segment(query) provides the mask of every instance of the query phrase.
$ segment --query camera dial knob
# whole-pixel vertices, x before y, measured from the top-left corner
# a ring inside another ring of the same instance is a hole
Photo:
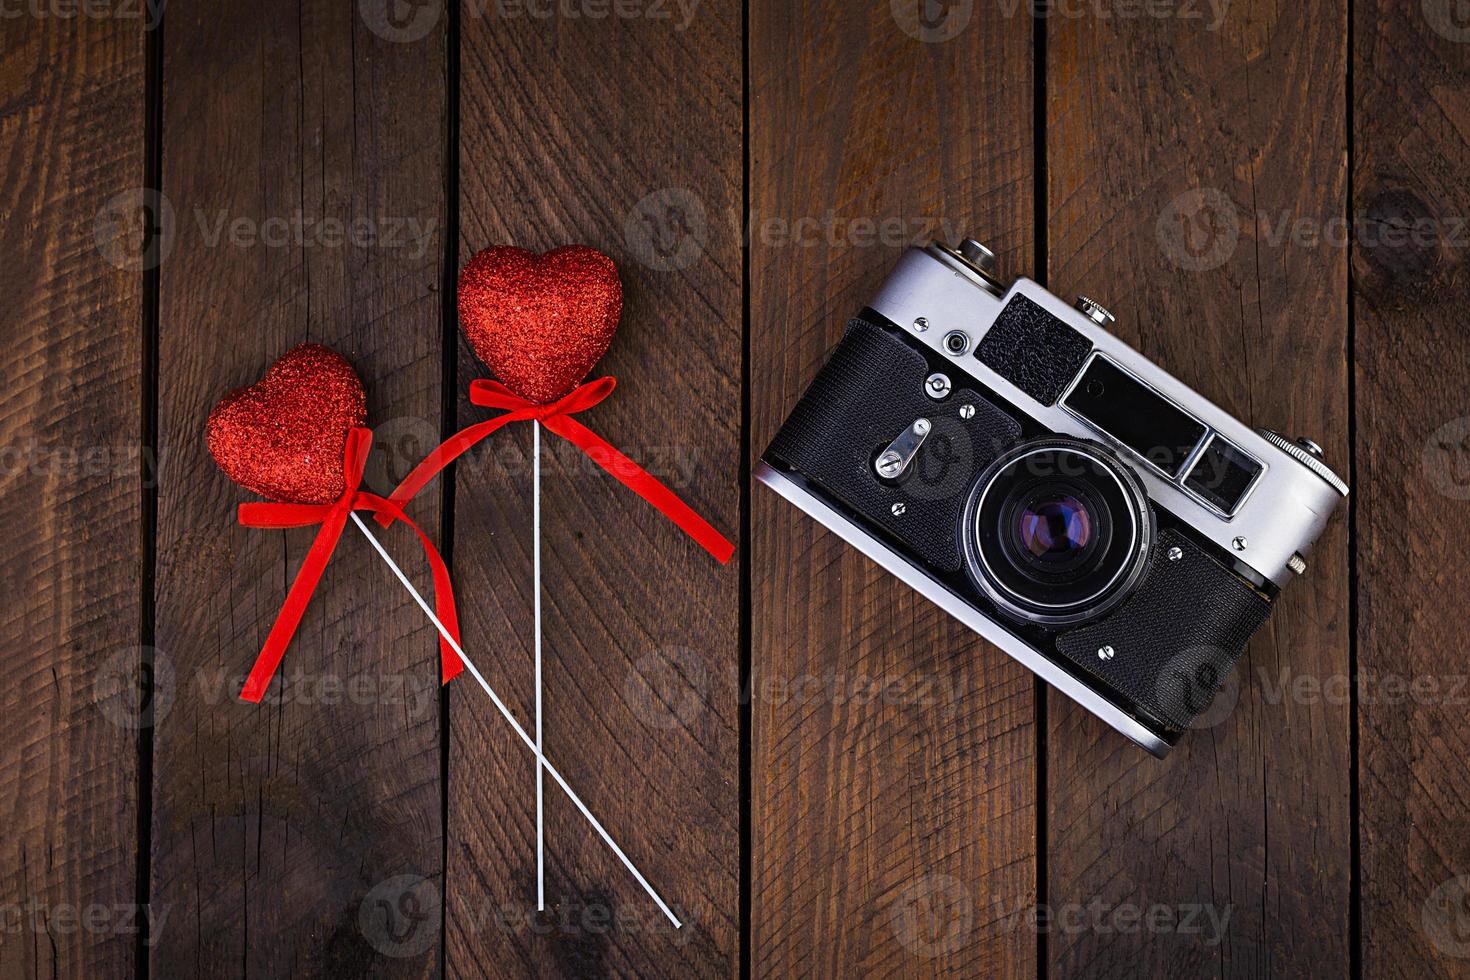
[[[1316,443],[1304,438],[1293,441],[1272,430],[1262,428],[1256,430],[1263,438],[1312,472],[1344,497],[1349,494],[1349,486],[1324,462],[1322,449]]]
[[[1076,304],[1078,309],[1082,312],[1091,320],[1100,326],[1107,327],[1115,322],[1115,317],[1099,303],[1085,296],[1079,296]]]
[[[994,271],[997,263],[996,255],[987,247],[975,239],[967,238],[961,242],[959,250],[962,257],[980,271],[989,273]]]

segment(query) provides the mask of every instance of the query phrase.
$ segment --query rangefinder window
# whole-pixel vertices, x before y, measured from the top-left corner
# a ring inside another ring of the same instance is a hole
[[[1095,354],[1062,404],[1072,412],[1129,448],[1176,480],[1207,431],[1204,425],[1103,356]]]
[[[1194,465],[1185,481],[1186,486],[1225,514],[1231,514],[1237,509],[1262,468],[1260,464],[1217,434],[1211,440]]]

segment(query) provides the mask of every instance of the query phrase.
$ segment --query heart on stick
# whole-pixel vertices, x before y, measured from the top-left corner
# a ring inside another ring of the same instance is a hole
[[[541,255],[511,246],[496,246],[477,253],[462,271],[459,282],[458,305],[462,330],[478,357],[508,389],[540,405],[561,398],[582,382],[605,353],[617,327],[622,307],[622,287],[612,259],[587,245],[569,245]]]
[[[301,344],[282,355],[256,384],[229,393],[213,408],[207,423],[208,450],[224,473],[243,488],[270,500],[283,503],[323,504],[337,501],[345,491],[343,460],[349,432],[366,421],[366,399],[363,385],[351,364],[339,353],[318,344]]]

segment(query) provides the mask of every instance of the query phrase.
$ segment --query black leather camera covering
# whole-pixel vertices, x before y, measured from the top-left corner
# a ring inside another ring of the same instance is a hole
[[[973,389],[958,387],[944,400],[930,399],[924,387],[932,368],[924,355],[876,323],[860,316],[850,321],[846,334],[765,453],[772,462],[792,468],[901,540],[926,563],[951,573],[963,565],[956,529],[968,487],[975,477],[1022,433],[1018,422]],[[880,481],[872,466],[879,452],[920,417],[930,419],[933,428],[908,470],[896,484]],[[948,375],[957,385],[965,379],[949,365]],[[974,406],[973,417],[962,419],[961,407]],[[891,513],[894,503],[906,506],[901,517]]]
[[[1165,529],[1154,546],[1148,570],[1137,591],[1117,610],[1103,620],[1057,636],[1057,651],[1178,733],[1188,729],[1193,719],[1208,706],[1229,675],[1251,636],[1269,615],[1270,602],[1201,547],[1176,530]],[[1112,647],[1112,659],[1098,656],[1103,647]],[[1173,548],[1180,548],[1181,558],[1172,561],[1168,556]]]
[[[1054,405],[1081,368],[1093,346],[1082,334],[1025,296],[1016,295],[1006,305],[978,345],[975,356],[998,374],[1044,405]]]

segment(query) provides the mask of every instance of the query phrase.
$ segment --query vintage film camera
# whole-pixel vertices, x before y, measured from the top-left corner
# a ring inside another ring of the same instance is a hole
[[[968,239],[957,250],[940,243],[907,252],[868,308],[860,313],[762,457],[757,478],[1093,713],[1157,756],[1164,756],[1210,702],[1287,581],[1306,570],[1304,556],[1349,488],[1325,463],[1318,445],[1241,423],[1107,332],[1112,315],[1085,296],[1073,306],[1024,277],[1007,286],[996,276],[994,255]]]

